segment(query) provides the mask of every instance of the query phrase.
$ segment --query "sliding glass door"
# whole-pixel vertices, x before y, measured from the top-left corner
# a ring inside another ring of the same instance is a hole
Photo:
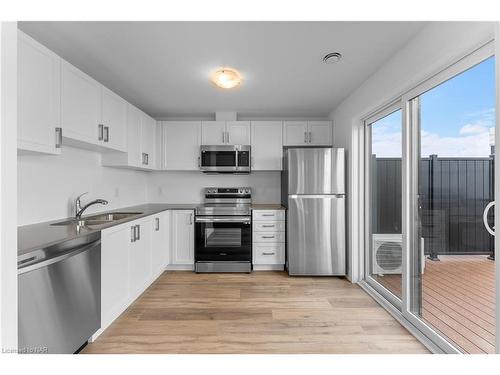
[[[399,100],[375,113],[364,121],[365,181],[364,205],[365,221],[365,282],[383,298],[388,306],[401,310],[401,318],[418,330],[430,345],[440,351],[451,353],[495,353],[495,257],[494,238],[491,233],[494,226],[493,210],[488,210],[494,200],[495,126],[495,64],[492,45],[487,44],[403,95]]]
[[[409,258],[410,312],[421,322],[433,330],[460,351],[466,353],[495,353],[495,321],[494,242],[485,225],[492,227],[492,212],[483,213],[490,202],[494,200],[494,183],[495,79],[494,57],[490,57],[438,84],[409,100],[408,105],[411,124],[413,128],[413,192],[412,199],[415,218],[410,242],[413,250]]]

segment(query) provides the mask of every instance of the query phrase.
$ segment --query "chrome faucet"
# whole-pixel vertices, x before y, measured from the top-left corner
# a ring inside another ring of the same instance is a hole
[[[93,205],[98,204],[107,205],[109,201],[102,199],[97,199],[92,201],[81,207],[81,203],[80,198],[84,195],[89,193],[85,192],[77,197],[75,201],[75,218],[79,220],[80,220],[83,213],[87,208]]]

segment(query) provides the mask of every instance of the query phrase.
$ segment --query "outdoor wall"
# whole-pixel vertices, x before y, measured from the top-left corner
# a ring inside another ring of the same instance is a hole
[[[348,176],[348,270],[350,279],[355,282],[359,281],[361,276],[360,262],[362,245],[358,229],[358,220],[363,219],[358,216],[359,192],[362,187],[357,180],[358,176],[357,172],[361,170],[357,147],[358,137],[357,133],[361,118],[393,100],[427,78],[435,74],[460,58],[494,37],[494,23],[466,22],[442,22],[428,24],[403,48],[389,60],[373,75],[331,112],[330,117],[333,121],[333,134],[334,146],[347,148]]]
[[[74,214],[74,200],[80,193],[89,192],[82,200],[83,203],[96,198],[102,198],[110,201],[107,206],[98,205],[88,208],[88,213],[140,204],[147,202],[147,178],[148,172],[106,167],[101,167],[101,154],[99,153],[65,146],[61,155],[19,155],[17,159],[18,163],[18,225],[23,225],[69,217]]]

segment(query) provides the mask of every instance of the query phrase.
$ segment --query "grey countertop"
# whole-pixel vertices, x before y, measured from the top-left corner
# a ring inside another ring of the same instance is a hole
[[[200,203],[195,204],[147,204],[121,208],[115,210],[105,211],[106,213],[117,212],[140,212],[141,214],[107,224],[98,226],[80,227],[75,224],[65,225],[50,225],[68,219],[61,219],[18,227],[18,256],[28,253],[35,250],[60,243],[114,226],[118,225],[167,210],[182,209],[195,209]]]
[[[65,225],[50,225],[73,218],[61,219],[18,227],[18,256],[43,248],[92,233],[100,231],[104,229],[155,214],[166,210],[195,209],[201,203],[188,203],[186,204],[146,204],[133,206],[107,211],[104,213],[123,212],[140,212],[141,214],[136,215],[120,220],[97,226],[79,227],[75,224]],[[254,204],[251,209],[284,209],[280,204]],[[89,216],[95,215],[91,213]]]

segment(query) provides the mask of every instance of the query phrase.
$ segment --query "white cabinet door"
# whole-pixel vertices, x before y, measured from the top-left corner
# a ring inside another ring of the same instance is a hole
[[[201,135],[201,122],[197,121],[167,121],[163,123],[163,134],[164,140],[163,144],[164,160],[164,170],[199,170],[199,159]]]
[[[113,227],[102,231],[101,258],[101,325],[104,329],[125,310],[129,302],[129,249],[131,242],[131,232],[130,225],[120,225],[122,226]]]
[[[155,137],[156,131],[156,122],[154,119],[143,113],[142,114],[142,119],[141,126],[142,130],[141,139],[141,151],[144,158],[144,164],[146,168],[151,169],[155,169],[156,167]]]
[[[153,277],[159,276],[165,269],[169,262],[169,253],[170,249],[169,244],[170,212],[166,211],[153,216],[152,235],[152,273]]]
[[[134,167],[142,167],[141,140],[141,120],[142,112],[132,105],[128,104],[127,107],[127,142],[128,164]]]
[[[18,35],[18,149],[53,154],[60,154],[60,148],[56,148],[56,137],[55,128],[60,126],[60,58],[55,54],[19,30]]]
[[[307,139],[308,125],[306,121],[285,121],[283,126],[284,144],[286,146],[303,145],[307,144]]]
[[[226,121],[226,134],[227,132],[226,140],[226,144],[235,145],[250,145],[250,121]]]
[[[251,170],[282,170],[282,149],[283,145],[282,138],[282,121],[252,121],[251,126],[251,155],[252,161]]]
[[[127,105],[126,101],[104,86],[101,86],[102,114],[102,120],[101,122],[104,128],[103,141],[106,147],[120,151],[126,151],[127,129]]]
[[[309,144],[314,145],[332,145],[332,125],[331,121],[308,121],[309,133]]]
[[[63,60],[61,62],[61,119],[63,131],[63,137],[74,140],[91,144],[101,144],[100,137],[99,126],[101,123],[101,85],[96,81],[67,62]]]
[[[137,227],[135,239],[131,244],[130,249],[130,287],[131,297],[135,298],[140,295],[149,284],[151,277],[151,244],[152,222],[152,217],[147,217],[147,218],[135,221],[132,223]]]
[[[225,121],[203,121],[201,126],[202,132],[202,145],[221,145],[226,144],[227,137],[226,132]]]
[[[171,212],[171,264],[178,265],[194,265],[194,212],[191,210],[175,210]]]

